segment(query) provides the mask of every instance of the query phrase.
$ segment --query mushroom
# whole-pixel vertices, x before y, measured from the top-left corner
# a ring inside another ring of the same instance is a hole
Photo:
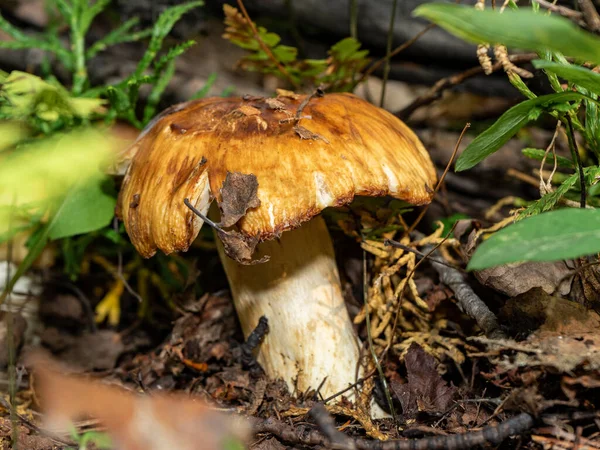
[[[332,242],[320,213],[323,209],[348,204],[356,196],[391,196],[418,206],[431,202],[436,173],[428,154],[416,135],[395,116],[351,94],[339,93],[304,96],[280,90],[277,98],[209,98],[181,104],[167,110],[152,122],[125,155],[131,162],[124,179],[117,208],[134,245],[144,257],[150,257],[159,249],[166,253],[188,250],[206,219],[215,226],[219,253],[228,279],[243,332],[247,337],[264,314],[269,320],[269,331],[259,351],[258,360],[270,377],[283,379],[292,390],[320,389],[322,396],[334,394],[354,382],[359,356],[359,343],[344,303]],[[220,208],[208,211],[214,198]],[[184,205],[185,199],[200,215]]]

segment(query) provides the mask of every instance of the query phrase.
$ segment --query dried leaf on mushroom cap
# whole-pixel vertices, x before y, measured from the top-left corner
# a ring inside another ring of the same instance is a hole
[[[134,245],[143,256],[150,257],[159,249],[167,253],[187,250],[204,222],[183,204],[184,197],[205,215],[214,198],[224,213],[224,224],[235,224],[235,230],[250,243],[274,238],[312,218],[325,208],[349,203],[356,196],[392,196],[418,206],[430,202],[436,177],[434,167],[424,147],[412,131],[393,115],[351,94],[329,94],[311,99],[285,92],[274,100],[253,97],[237,98],[210,98],[186,103],[184,107],[174,107],[158,119],[135,143],[128,153],[133,156],[121,190],[118,209]],[[235,173],[254,176],[258,184],[254,193],[231,190],[226,178]],[[233,197],[241,201],[238,206],[227,205]]]

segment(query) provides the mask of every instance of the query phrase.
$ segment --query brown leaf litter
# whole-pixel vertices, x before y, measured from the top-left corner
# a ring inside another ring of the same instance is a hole
[[[437,371],[438,364],[436,360],[419,346],[413,343],[409,348],[404,358],[407,372],[407,383],[392,382],[391,389],[394,395],[399,401],[402,407],[403,414],[408,418],[414,418],[419,412],[432,413],[443,413],[449,408],[456,393],[456,388],[445,381]]]

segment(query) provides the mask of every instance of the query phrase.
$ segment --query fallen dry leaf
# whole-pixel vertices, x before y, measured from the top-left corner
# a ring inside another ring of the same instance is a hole
[[[126,450],[168,450],[172,449],[185,450],[221,450],[226,442],[232,440],[245,441],[249,434],[249,425],[239,417],[226,415],[209,408],[204,404],[186,395],[162,392],[142,395],[114,386],[110,386],[91,379],[65,373],[65,369],[43,354],[39,353],[28,356],[28,362],[33,368],[36,392],[45,411],[45,426],[54,432],[67,429],[73,421],[83,418],[93,418],[100,421],[119,449]]]
[[[600,315],[594,311],[590,310],[579,304],[563,298],[549,295],[540,288],[536,288],[508,300],[502,309],[500,319],[503,322],[511,325],[516,333],[528,334],[536,330],[542,332],[572,335],[579,333],[594,332],[600,332]]]
[[[299,137],[304,140],[321,140],[327,143],[330,143],[327,139],[320,135],[311,131],[304,127],[298,125],[294,127],[294,130]]]
[[[390,386],[393,393],[401,403],[404,415],[414,416],[419,412],[436,413],[446,411],[451,403],[457,388],[444,381],[437,370],[437,361],[423,350],[419,345],[411,344],[404,359],[407,371],[407,383],[403,384],[396,382]]]
[[[476,278],[484,285],[512,297],[522,294],[534,288],[542,288],[546,293],[551,294],[556,291],[562,295],[566,295],[570,293],[570,282],[562,282],[571,271],[563,261],[557,262],[528,262],[503,265],[474,272]]]
[[[261,203],[257,196],[258,182],[256,176],[252,174],[244,174],[236,172],[228,172],[221,189],[221,201],[218,203],[221,211],[221,221],[220,226],[225,227],[229,227],[237,223],[246,213],[248,209],[259,207]]]

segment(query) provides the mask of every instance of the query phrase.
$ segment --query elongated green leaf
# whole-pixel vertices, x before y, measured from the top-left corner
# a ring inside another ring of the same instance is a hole
[[[585,209],[569,208],[545,213],[525,219],[497,232],[479,246],[473,256],[468,266],[468,270],[479,270],[504,264],[525,261],[553,261],[574,258],[600,252],[600,209]]]
[[[523,155],[529,158],[537,160],[542,162],[546,157],[546,164],[553,165],[554,163],[554,157],[551,153],[547,155],[545,150],[533,148],[526,148],[522,150]],[[556,155],[556,160],[558,167],[572,168],[576,165],[570,160],[564,157]]]
[[[475,10],[472,6],[436,3],[431,3],[419,6],[413,13],[417,16],[424,17],[455,35],[466,40],[476,43],[500,43],[509,47],[540,52],[550,50],[564,54],[580,60],[600,63],[600,38],[583,31],[570,21],[561,17],[538,14],[530,10],[521,10],[515,11],[507,10],[502,13],[490,10],[483,11]]]
[[[541,60],[535,60],[533,63],[534,67],[551,72],[568,81],[576,84],[596,94],[600,94],[600,74],[593,72],[586,68],[573,65],[566,65],[549,61]]]
[[[72,189],[65,199],[59,215],[57,216],[49,233],[49,238],[53,240],[90,232],[103,228],[110,223],[113,217],[116,200],[116,196],[114,192],[114,185],[107,178],[97,177],[95,179],[87,181]]]
[[[570,101],[580,100],[584,96],[575,92],[563,92],[565,93],[550,94],[525,101],[511,108],[507,111],[489,128],[475,138],[463,152],[457,160],[455,168],[456,171],[462,171],[471,168],[490,155],[499,149],[524,126],[529,122],[538,118],[540,113],[544,110]]]

